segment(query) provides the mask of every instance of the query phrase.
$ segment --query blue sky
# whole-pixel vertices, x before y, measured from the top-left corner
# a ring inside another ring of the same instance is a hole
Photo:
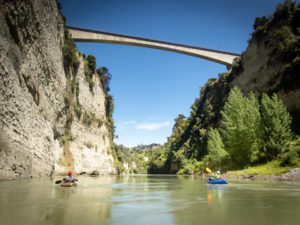
[[[209,78],[217,77],[219,73],[227,71],[225,66],[212,62],[181,54],[146,48],[121,45],[93,43],[76,43],[78,50],[86,55],[94,55],[97,60],[97,67],[104,66],[108,68],[112,76],[110,93],[114,96],[115,110],[113,116],[118,137],[114,142],[130,147],[142,144],[159,143],[163,144],[171,133],[175,118],[180,114],[190,115],[190,107],[193,103],[195,98],[199,97],[200,87],[204,85]],[[265,16],[273,13],[278,3],[284,1],[274,0],[178,0],[101,0],[95,1],[61,0],[63,13],[66,18],[67,25],[72,26],[164,41],[196,46],[237,53],[239,54],[246,49],[250,34],[253,30],[253,24],[256,17]]]

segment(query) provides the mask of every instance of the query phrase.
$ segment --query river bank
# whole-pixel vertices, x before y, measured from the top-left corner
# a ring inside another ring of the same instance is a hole
[[[295,183],[300,184],[300,168],[295,168],[293,169],[292,169],[288,172],[279,175],[271,174],[262,174],[252,173],[248,173],[245,171],[243,175],[241,171],[237,172],[233,171],[230,171],[222,175],[223,178],[230,180],[234,179],[235,180],[256,180],[275,181],[279,181]]]

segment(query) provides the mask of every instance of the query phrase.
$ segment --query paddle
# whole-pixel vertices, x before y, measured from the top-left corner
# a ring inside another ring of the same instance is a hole
[[[206,166],[206,170],[208,173],[212,173],[212,171],[207,167]]]
[[[59,184],[64,181],[65,181],[65,178],[62,179],[64,180],[59,180],[55,181],[55,184]]]
[[[212,173],[212,171],[207,167],[206,166],[206,170],[208,173]],[[215,178],[211,177],[207,178],[210,180],[215,180]]]
[[[55,184],[59,184],[64,181],[65,181],[65,177],[63,180],[59,180],[55,181]],[[75,183],[75,181],[72,182]]]

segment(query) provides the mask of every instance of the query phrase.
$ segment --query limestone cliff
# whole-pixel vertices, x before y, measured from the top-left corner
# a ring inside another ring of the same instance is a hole
[[[111,154],[112,142],[111,135],[107,126],[106,103],[105,94],[99,78],[95,73],[93,76],[93,89],[90,88],[86,78],[84,66],[86,62],[81,56],[80,58],[80,64],[75,78],[77,83],[78,93],[72,96],[73,100],[80,106],[81,116],[72,115],[73,119],[69,132],[70,132],[69,143],[64,145],[65,149],[64,151],[57,151],[56,158],[56,172],[61,173],[65,172],[67,167],[70,166],[78,173],[84,172],[89,173],[96,171],[101,174],[115,174],[116,170],[114,166],[114,160]],[[64,154],[66,154],[66,150],[70,152],[70,156],[65,159]]]
[[[64,19],[57,8],[56,0],[0,0],[0,47],[1,51],[0,58],[0,103],[1,107],[0,114],[0,179],[8,179],[32,177],[50,175],[54,173],[62,173],[69,169],[74,169],[76,173],[95,171],[102,173],[115,173],[114,160],[110,152],[111,146],[111,136],[108,128],[105,124],[106,119],[105,108],[105,93],[97,76],[91,76],[95,84],[92,93],[89,89],[89,85],[85,78],[84,67],[85,60],[81,57],[79,67],[76,71],[66,72],[64,67],[65,63],[62,51],[65,39]],[[86,115],[95,115],[104,122],[100,126],[94,123],[87,125],[83,123],[83,116],[79,117],[74,116],[74,106],[69,105],[68,98],[72,102],[76,102],[81,106],[80,111]],[[76,95],[71,91],[72,81],[77,84]]]

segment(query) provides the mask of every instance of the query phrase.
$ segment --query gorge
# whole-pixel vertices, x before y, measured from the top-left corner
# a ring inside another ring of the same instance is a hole
[[[47,176],[64,173],[70,169],[77,173],[117,174],[120,166],[113,141],[114,135],[114,126],[112,117],[113,107],[113,100],[103,82],[109,76],[106,68],[95,69],[95,58],[79,53],[68,34],[63,17],[55,0],[28,0],[24,1],[12,0],[1,0],[0,19],[0,52],[0,102],[1,106],[0,117],[0,180]],[[253,33],[248,47],[234,63],[228,72],[220,75],[218,79],[210,79],[200,91],[200,96],[194,103],[187,127],[170,145],[172,151],[176,152],[184,147],[190,152],[201,151],[201,158],[206,152],[207,131],[212,127],[219,127],[222,109],[231,88],[238,86],[245,96],[252,91],[258,98],[264,93],[276,93],[283,102],[293,119],[292,129],[295,134],[300,134],[300,123],[299,36],[299,5],[292,9],[288,4],[275,13],[273,19],[261,18],[255,20]],[[170,162],[168,169],[176,172],[180,169]],[[286,12],[293,13],[292,19],[286,17]]]

